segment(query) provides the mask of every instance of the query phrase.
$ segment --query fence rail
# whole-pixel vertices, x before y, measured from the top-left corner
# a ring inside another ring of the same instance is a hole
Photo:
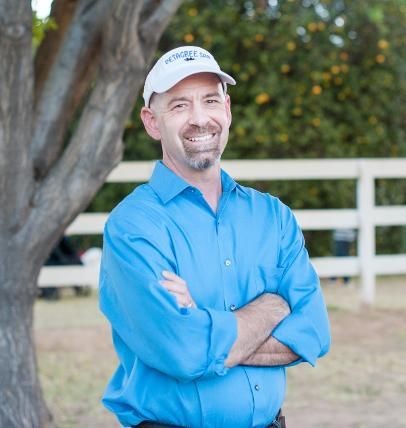
[[[334,180],[351,179],[356,180],[357,188],[356,209],[337,209],[293,210],[303,230],[328,230],[338,228],[352,228],[358,230],[358,257],[331,257],[313,258],[312,261],[320,277],[351,275],[361,277],[361,300],[368,304],[373,303],[375,295],[375,285],[376,275],[406,274],[406,254],[394,255],[375,255],[375,228],[379,226],[406,225],[406,206],[375,206],[375,179],[380,178],[406,178],[406,157],[396,159],[336,159],[312,160],[222,160],[222,167],[237,180]],[[82,284],[97,286],[98,266],[48,267],[42,269],[39,281],[40,286]],[[154,162],[122,162],[109,176],[107,181],[113,183],[144,182],[148,180],[153,168]],[[67,229],[66,234],[101,234],[107,217],[109,213],[82,213]]]

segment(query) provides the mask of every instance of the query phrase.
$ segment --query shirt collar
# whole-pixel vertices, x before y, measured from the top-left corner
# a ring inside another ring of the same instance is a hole
[[[164,165],[162,161],[157,161],[154,170],[150,179],[149,184],[158,195],[163,203],[165,204],[179,194],[188,187],[192,187],[187,182],[177,175],[174,172]]]
[[[246,195],[250,194],[249,193],[246,187],[243,186],[238,183],[227,173],[222,169],[221,172],[222,185],[223,193],[228,192],[230,192],[236,189],[240,191]]]
[[[222,189],[223,193],[230,192],[239,186],[232,177],[227,174],[224,170],[221,170]]]
[[[183,179],[176,174],[166,166],[164,165],[162,161],[157,161],[154,170],[150,179],[149,184],[160,198],[163,203],[165,204],[189,187],[193,187]],[[235,182],[224,170],[221,170],[222,188],[224,192],[230,192],[236,188],[241,190],[246,194],[244,187]]]

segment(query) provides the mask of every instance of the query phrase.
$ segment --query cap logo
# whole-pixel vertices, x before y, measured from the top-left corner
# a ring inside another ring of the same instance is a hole
[[[166,65],[177,61],[182,59],[186,61],[190,61],[193,60],[200,58],[210,59],[209,55],[202,51],[194,50],[182,50],[184,51],[179,51],[168,56],[164,61]]]

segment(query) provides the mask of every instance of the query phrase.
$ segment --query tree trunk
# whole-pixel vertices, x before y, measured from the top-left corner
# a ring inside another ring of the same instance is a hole
[[[33,316],[33,305],[35,297],[36,284],[36,277],[23,277],[28,274],[18,267],[24,265],[26,261],[19,258],[15,272],[1,270],[0,275],[0,320],[0,427],[37,428],[53,427],[52,418],[44,401],[38,377],[32,326]],[[1,259],[10,257],[10,254]],[[5,255],[0,252],[0,257]]]

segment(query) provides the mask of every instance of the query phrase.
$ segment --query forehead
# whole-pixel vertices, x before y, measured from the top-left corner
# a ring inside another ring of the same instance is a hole
[[[151,107],[153,106],[159,109],[170,104],[173,100],[190,98],[191,97],[204,97],[208,95],[212,96],[217,93],[220,97],[225,97],[225,90],[219,77],[213,73],[198,73],[183,79],[166,92],[162,93],[153,93],[150,103]]]
[[[196,89],[209,90],[210,92],[217,91],[223,94],[222,84],[219,78],[216,74],[210,73],[199,73],[187,77],[179,82],[169,90],[165,93],[170,96],[182,94],[184,92],[188,92],[198,90]]]

